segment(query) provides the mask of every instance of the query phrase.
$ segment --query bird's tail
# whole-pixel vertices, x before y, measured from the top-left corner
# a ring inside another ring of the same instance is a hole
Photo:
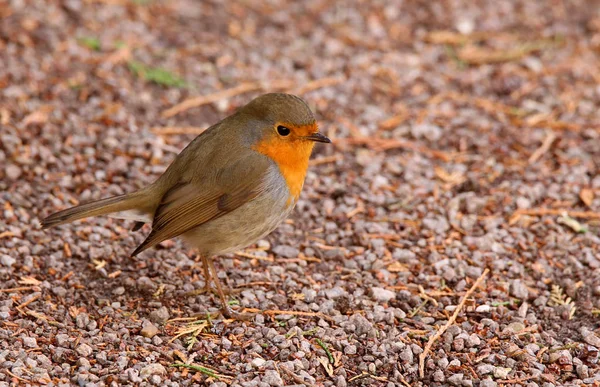
[[[84,218],[123,212],[134,212],[142,214],[151,212],[152,202],[149,198],[146,190],[141,190],[135,192],[103,199],[80,205],[60,211],[49,216],[42,220],[41,224],[44,229],[72,222]]]

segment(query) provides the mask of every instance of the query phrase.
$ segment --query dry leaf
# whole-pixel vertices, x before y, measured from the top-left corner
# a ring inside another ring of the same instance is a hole
[[[574,231],[578,233],[584,233],[588,231],[586,226],[582,224],[573,218],[571,218],[566,212],[556,220],[560,224],[566,225]]]
[[[333,366],[336,367],[336,368],[341,366],[343,364],[341,363],[342,357],[342,353],[340,352],[334,352],[333,355],[334,359],[334,363]]]
[[[69,315],[73,318],[76,318],[81,312],[81,310],[75,306],[70,306],[68,310]]]
[[[407,267],[403,264],[399,262],[392,262],[387,268],[388,271],[393,273],[398,272],[407,272],[409,271]]]
[[[440,167],[435,167],[434,171],[435,171],[436,176],[443,181],[447,183],[454,184],[454,185],[459,184],[465,181],[465,178],[463,174],[457,171],[453,172],[454,173],[449,173],[442,168]]]
[[[324,357],[319,357],[318,360],[322,365],[325,370],[330,377],[334,376],[333,375],[333,368],[328,359]]]
[[[105,260],[98,260],[92,259],[92,263],[95,265],[95,269],[98,270],[99,270],[105,267],[107,263]]]
[[[291,296],[292,299],[295,300],[304,300],[306,296],[304,293],[293,293]]]
[[[45,124],[48,120],[49,114],[53,111],[53,107],[49,106],[42,106],[37,110],[33,112],[28,115],[23,119],[22,124],[26,127],[32,124]]]
[[[580,191],[580,198],[585,205],[589,207],[591,207],[592,203],[594,199],[594,193],[591,189],[587,188],[585,188]]]
[[[113,65],[129,61],[131,57],[131,50],[127,47],[121,47],[112,53],[107,56],[106,55],[105,62],[106,62],[112,65]]]

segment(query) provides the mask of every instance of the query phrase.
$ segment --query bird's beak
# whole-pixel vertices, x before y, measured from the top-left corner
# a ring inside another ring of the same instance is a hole
[[[326,143],[331,143],[331,141],[329,138],[322,134],[318,132],[304,137],[305,139],[317,142]]]

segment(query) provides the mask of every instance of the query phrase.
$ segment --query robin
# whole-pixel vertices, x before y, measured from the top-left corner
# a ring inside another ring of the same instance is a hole
[[[314,116],[305,101],[294,95],[279,93],[261,95],[233,114],[214,125],[195,138],[174,160],[164,173],[151,185],[134,192],[91,202],[57,212],[42,220],[43,229],[89,217],[109,214],[115,218],[136,220],[135,231],[146,223],[151,223],[152,229],[146,240],[134,250],[132,257],[163,241],[179,236],[197,249],[203,261],[206,288],[210,288],[210,278],[214,282],[222,307],[222,313],[228,317],[235,315],[228,305],[213,262],[215,256],[236,251],[249,245],[273,231],[288,215],[296,204],[303,186],[314,142],[331,143],[330,139],[320,133]]]

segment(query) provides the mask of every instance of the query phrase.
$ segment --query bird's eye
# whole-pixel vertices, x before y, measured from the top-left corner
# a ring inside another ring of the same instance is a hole
[[[277,126],[277,131],[279,135],[284,136],[284,137],[289,135],[291,132],[291,130],[284,126],[281,125]]]

